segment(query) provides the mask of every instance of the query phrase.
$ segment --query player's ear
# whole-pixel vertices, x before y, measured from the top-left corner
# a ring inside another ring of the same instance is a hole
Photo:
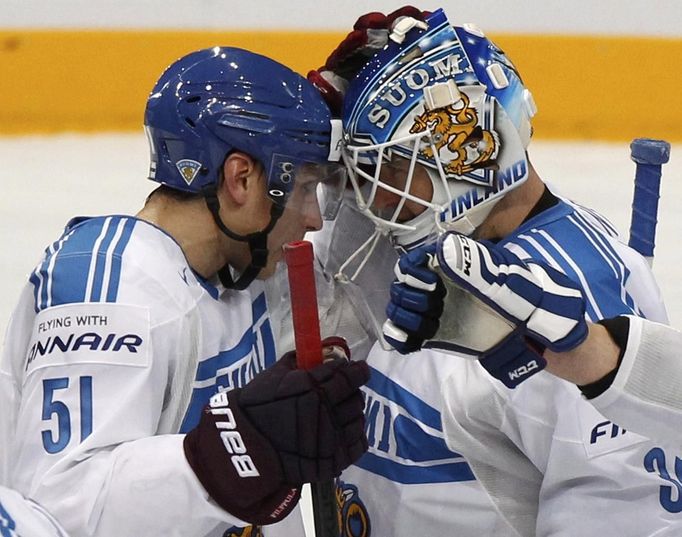
[[[258,183],[260,172],[260,167],[256,161],[250,156],[244,153],[236,151],[229,154],[223,165],[223,180],[219,190],[224,190],[237,205],[242,205],[246,203],[250,192],[256,188]]]

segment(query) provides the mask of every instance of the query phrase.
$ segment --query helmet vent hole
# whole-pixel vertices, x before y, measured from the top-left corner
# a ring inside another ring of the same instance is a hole
[[[239,111],[235,111],[235,114],[240,116],[249,117],[257,119],[266,120],[270,118],[271,117],[267,114],[249,110],[237,110]]]
[[[195,103],[201,100],[201,96],[198,95],[187,98],[186,101],[188,103]]]
[[[195,126],[195,122],[191,119],[189,117],[185,117],[184,119],[187,124],[191,127],[194,128]]]

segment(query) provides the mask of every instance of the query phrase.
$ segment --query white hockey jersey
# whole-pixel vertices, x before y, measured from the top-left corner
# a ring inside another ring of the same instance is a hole
[[[560,537],[629,537],[682,535],[682,451],[679,445],[664,445],[627,430],[602,416],[580,393],[574,385],[542,371],[511,391],[487,374],[477,362],[460,359],[458,370],[452,371],[442,384],[444,402],[443,425],[449,446],[464,455],[500,510],[523,536]],[[587,301],[587,316],[592,321],[621,314],[634,314],[660,321],[667,320],[659,292],[646,262],[617,239],[615,231],[595,213],[567,202],[562,202],[526,222],[512,235],[499,243],[523,258],[543,259],[564,272],[583,287]]]
[[[376,345],[367,359],[371,367],[371,377],[364,389],[369,450],[357,463],[343,472],[338,484],[343,527],[347,535],[409,537],[421,536],[500,537],[515,535],[511,529],[497,513],[463,457],[446,446],[441,423],[442,402],[439,391],[439,380],[455,369],[458,358],[423,352],[402,356],[393,351],[386,351]]]
[[[682,348],[682,332],[666,325],[650,322],[638,317],[630,317],[630,326],[624,355],[616,376],[609,389],[589,402],[605,416],[629,430],[645,435],[653,440],[659,440],[675,445],[682,445],[682,360],[679,353]]]
[[[59,524],[46,510],[36,503],[23,497],[22,495],[15,491],[4,487],[0,487],[0,534],[4,537],[68,537],[67,533]]]
[[[458,365],[459,358],[420,354],[403,356],[374,345],[367,357],[372,377],[363,389],[366,406],[366,429],[370,449],[357,463],[344,471],[336,484],[343,536],[360,537],[442,537],[506,537],[514,533],[499,515],[463,457],[446,446],[441,424],[442,401],[439,389],[440,379]],[[349,340],[355,358],[363,357],[380,328],[393,274],[393,262],[397,257],[390,243],[384,239],[376,243],[374,251],[354,284],[333,285],[330,280],[318,279],[317,287],[323,331],[344,336]],[[335,222],[326,222],[323,231],[313,234],[317,254],[326,270],[333,274],[374,231],[374,225],[349,205],[343,204]],[[360,260],[345,273],[353,274]]]
[[[275,343],[269,320],[265,296],[259,283],[242,292],[221,290],[192,272],[178,244],[159,228],[130,216],[108,216],[71,221],[60,239],[51,245],[30,277],[9,325],[0,371],[2,416],[0,420],[0,481],[43,504],[75,536],[162,536],[242,535],[244,523],[220,509],[209,499],[184,458],[182,433],[197,424],[201,409],[218,387],[231,388],[242,385],[276,359]],[[299,511],[281,523],[264,529],[263,535],[304,535]]]

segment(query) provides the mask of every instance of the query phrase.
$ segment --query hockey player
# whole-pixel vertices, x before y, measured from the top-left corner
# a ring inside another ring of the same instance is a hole
[[[0,536],[5,537],[68,537],[67,533],[59,524],[46,510],[36,503],[23,497],[22,495],[15,491],[4,487],[0,487]]]
[[[372,369],[371,380],[365,388],[368,435],[371,447],[369,453],[343,473],[338,483],[339,508],[343,535],[389,535],[400,537],[418,535],[499,536],[511,536],[515,533],[498,514],[485,492],[475,480],[470,467],[460,454],[447,448],[440,421],[442,401],[432,379],[457,367],[455,361],[435,355],[402,357],[376,346],[366,359]],[[386,293],[393,275],[394,250],[381,234],[372,235],[374,224],[349,203],[343,202],[336,220],[326,223],[322,234],[313,234],[316,250],[329,274],[335,274],[340,270],[350,275],[363,264],[354,250],[367,241],[374,253],[352,283],[340,276],[344,283],[325,293],[325,280],[318,281],[318,292],[323,307],[327,305],[330,313],[322,314],[323,322],[344,335],[353,343],[360,341],[364,344],[373,337],[371,328],[385,309]],[[373,12],[358,19],[354,29],[331,56],[325,68],[310,73],[309,77],[325,94],[333,108],[339,111],[342,98],[327,81],[345,83],[339,76],[359,67],[388,41],[389,27],[407,17],[423,18],[425,14],[413,7],[404,7],[386,16]],[[361,327],[352,329],[352,319],[345,319],[342,305],[344,301],[350,304]],[[354,346],[354,355],[361,356]]]
[[[591,321],[622,314],[643,315],[662,322],[667,319],[660,295],[646,262],[619,240],[614,229],[602,217],[553,193],[530,164],[526,151],[531,133],[530,120],[535,111],[532,99],[509,59],[474,26],[452,27],[439,10],[423,21],[402,19],[391,26],[387,46],[370,47],[379,32],[374,31],[333,53],[325,69],[310,77],[332,95],[346,90],[343,100],[345,155],[360,210],[376,223],[376,236],[387,233],[398,247],[408,251],[432,239],[433,234],[453,231],[492,241],[522,258],[544,261],[581,286],[587,298],[586,315]],[[654,443],[607,420],[585,401],[575,386],[543,371],[512,391],[498,380],[513,384],[535,369],[530,362],[514,363],[514,347],[492,357],[479,353],[480,361],[450,357],[442,351],[466,348],[457,337],[462,335],[482,353],[486,339],[499,327],[477,323],[477,308],[468,308],[467,331],[460,335],[448,320],[451,305],[446,301],[442,318],[437,303],[412,303],[412,283],[418,286],[425,259],[402,258],[397,271],[401,282],[393,288],[386,335],[403,353],[419,349],[425,339],[432,348],[407,356],[408,364],[395,365],[398,355],[373,349],[368,363],[378,370],[367,389],[370,452],[341,477],[363,501],[373,527],[395,524],[395,536],[406,526],[423,528],[421,533],[436,534],[449,522],[460,524],[463,510],[445,510],[425,487],[418,501],[405,471],[422,461],[421,436],[409,434],[417,429],[439,435],[441,423],[448,447],[464,456],[498,509],[519,535],[639,535],[680,533],[678,479],[672,477],[678,448]],[[433,421],[415,427],[402,417],[425,402],[424,393],[438,402],[428,406]],[[346,66],[367,63],[345,88]],[[419,377],[421,363],[433,373],[427,387]],[[427,461],[443,477],[442,469]],[[400,442],[417,438],[411,445]]]
[[[680,443],[682,401],[679,396],[682,379],[682,364],[678,356],[682,334],[674,328],[631,315],[602,320],[595,324],[585,321],[585,299],[578,285],[550,267],[536,262],[525,263],[511,253],[492,244],[478,243],[464,236],[444,235],[438,249],[447,261],[441,274],[461,289],[472,294],[490,309],[484,309],[494,323],[505,322],[507,329],[499,341],[491,341],[493,347],[509,345],[508,339],[521,336],[524,340],[519,348],[529,360],[547,360],[546,370],[577,385],[588,400],[605,416],[626,429],[674,444]],[[428,300],[429,291],[414,289],[415,296],[423,292],[422,300]],[[452,317],[448,322],[457,323],[458,317]],[[474,349],[461,349],[475,354]],[[436,251],[431,245],[427,250]]]
[[[137,215],[72,219],[62,236],[52,244],[30,276],[8,329],[1,369],[0,480],[45,505],[73,536],[190,536],[243,534],[233,527],[278,523],[271,529],[253,529],[253,535],[302,535],[301,517],[287,517],[297,504],[302,483],[331,479],[366,450],[360,387],[367,379],[367,367],[332,353],[324,364],[308,372],[297,369],[293,351],[278,360],[261,279],[272,275],[284,244],[322,226],[315,187],[335,174],[336,164],[329,164],[331,126],[328,108],[312,84],[279,63],[242,49],[216,47],[191,53],[172,64],[160,77],[146,102],[145,125],[151,148],[150,179],[160,184]],[[324,347],[332,351],[344,345],[335,340]]]

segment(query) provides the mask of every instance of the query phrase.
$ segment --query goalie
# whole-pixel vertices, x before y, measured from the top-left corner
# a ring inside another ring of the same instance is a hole
[[[528,156],[534,103],[516,68],[502,51],[472,24],[452,25],[441,10],[425,15],[413,9],[401,17],[364,15],[322,68],[308,75],[331,99],[342,103],[344,154],[359,211],[374,223],[377,242],[387,234],[400,254],[384,335],[405,357],[374,347],[367,358],[374,374],[367,389],[370,451],[341,476],[350,500],[360,499],[373,532],[382,535],[446,534],[471,535],[563,535],[640,537],[658,532],[680,533],[682,507],[669,478],[680,453],[678,445],[668,446],[623,429],[600,414],[573,385],[544,371],[540,353],[527,354],[526,340],[512,337],[515,324],[504,316],[492,316],[465,292],[448,283],[448,262],[443,241],[462,241],[469,246],[451,269],[472,270],[473,238],[524,261],[535,275],[574,283],[572,310],[556,322],[567,331],[538,331],[537,343],[561,351],[581,342],[586,324],[577,322],[583,310],[590,321],[627,314],[665,322],[667,316],[647,261],[622,242],[609,222],[597,213],[565,198],[543,181]],[[482,525],[481,511],[469,510],[476,486],[454,470],[461,454],[510,528],[496,527],[492,516]],[[367,271],[375,271],[374,244],[370,239],[353,257]],[[440,279],[428,264],[428,254],[435,255],[445,275]],[[442,433],[449,451],[433,450]],[[631,508],[633,504],[646,506],[646,516]],[[472,493],[466,497],[456,495],[468,485]],[[494,278],[497,261],[485,267]],[[557,314],[551,301],[540,308]],[[531,324],[542,326],[542,315]]]
[[[562,273],[547,265],[530,260],[524,262],[510,252],[493,244],[478,242],[458,234],[445,234],[436,244],[414,250],[402,261],[391,307],[395,320],[422,315],[444,296],[435,290],[440,284],[455,292],[464,291],[479,300],[478,311],[485,311],[482,326],[506,326],[499,339],[484,349],[467,347],[464,341],[430,339],[425,346],[458,346],[460,351],[483,355],[482,362],[497,370],[505,370],[504,380],[511,388],[528,377],[514,373],[533,364],[577,385],[583,394],[601,413],[628,430],[674,444],[680,444],[682,405],[679,395],[682,384],[682,364],[678,356],[682,335],[674,328],[631,315],[624,315],[591,323],[585,320],[586,301],[580,288]],[[387,333],[402,332],[392,321],[387,321]],[[456,315],[451,315],[442,322],[457,324],[461,319]],[[433,336],[438,339],[445,331],[437,330]],[[408,294],[412,297],[409,304],[402,298]],[[470,298],[461,303],[471,304]]]

